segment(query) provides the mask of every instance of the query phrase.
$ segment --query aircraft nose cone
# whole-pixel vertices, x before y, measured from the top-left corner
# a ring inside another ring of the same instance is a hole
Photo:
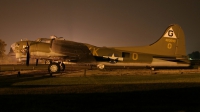
[[[14,52],[15,50],[15,44],[17,43],[13,43],[12,45],[11,43],[11,48]]]
[[[17,49],[19,46],[17,43],[13,43],[11,46],[11,48],[14,52],[18,52]]]

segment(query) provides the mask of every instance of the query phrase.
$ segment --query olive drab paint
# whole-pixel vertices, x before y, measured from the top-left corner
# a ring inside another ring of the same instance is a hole
[[[106,63],[106,59],[105,62],[100,62],[104,60],[100,58],[96,58],[99,64],[103,64],[109,66],[141,66],[160,67],[158,66],[167,67],[178,67],[182,66],[186,67],[190,65],[189,64],[188,58],[186,54],[185,41],[185,37],[183,31],[179,25],[175,24],[173,24],[168,27],[160,38],[155,42],[154,43],[147,46],[119,47],[112,47],[108,48],[104,47],[98,48],[98,50],[94,52],[91,48],[91,51],[94,56],[102,57],[105,56],[109,57],[110,54],[110,60],[112,56],[111,54],[115,54],[115,56],[120,56],[118,57],[123,58],[123,61],[118,60],[117,63],[113,64]],[[123,52],[127,54],[127,56],[123,56]]]
[[[153,67],[188,67],[190,64],[187,57],[186,53],[185,38],[184,33],[181,27],[177,24],[173,24],[168,27],[163,34],[158,40],[151,44],[146,46],[141,46],[119,47],[98,47],[93,45],[66,40],[58,37],[50,38],[40,38],[35,41],[20,41],[15,43],[10,46],[16,54],[16,58],[22,58],[26,57],[26,53],[27,49],[26,43],[28,42],[29,46],[30,58],[48,60],[61,62],[74,60],[78,63],[88,63],[92,65],[96,65],[102,68],[106,66],[137,66],[148,67],[146,66]]]

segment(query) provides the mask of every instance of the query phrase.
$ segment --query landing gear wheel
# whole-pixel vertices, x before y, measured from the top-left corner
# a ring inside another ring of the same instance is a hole
[[[53,63],[49,65],[48,68],[49,73],[56,73],[60,72],[60,68],[59,64],[55,63]]]
[[[66,64],[62,63],[60,65],[60,71],[64,71],[65,69],[65,65]]]
[[[101,70],[105,68],[106,67],[102,64],[98,64],[97,67],[97,68],[101,69]]]

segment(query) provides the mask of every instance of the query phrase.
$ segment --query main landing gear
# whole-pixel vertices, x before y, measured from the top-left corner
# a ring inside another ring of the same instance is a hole
[[[59,73],[60,71],[64,71],[65,70],[65,66],[64,63],[60,62],[58,63],[50,63],[48,67],[48,70],[50,74],[55,73]]]

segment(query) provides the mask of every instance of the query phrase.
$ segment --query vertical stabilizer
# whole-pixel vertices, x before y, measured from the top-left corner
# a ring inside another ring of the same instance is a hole
[[[149,46],[149,50],[152,50],[156,53],[154,54],[163,55],[172,56],[181,57],[186,56],[185,42],[185,38],[184,33],[180,26],[176,24],[172,25],[170,25],[166,30],[161,38],[157,41]]]

